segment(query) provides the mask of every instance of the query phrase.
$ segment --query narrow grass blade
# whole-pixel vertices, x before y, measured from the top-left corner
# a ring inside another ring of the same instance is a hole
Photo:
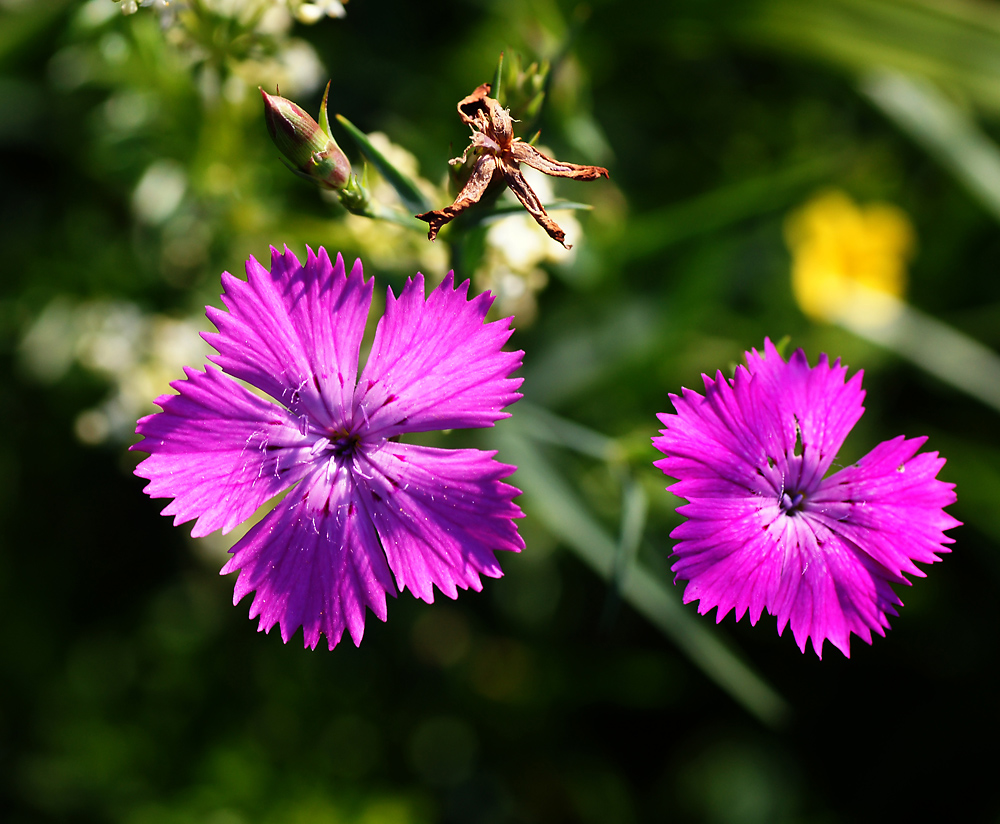
[[[342,115],[338,114],[336,119],[356,144],[362,154],[382,175],[397,193],[408,210],[416,214],[430,211],[432,207],[425,197],[412,180],[400,171],[373,145],[365,134]]]
[[[638,563],[632,563],[621,581],[621,597],[666,635],[710,678],[760,721],[771,727],[780,727],[788,720],[791,710],[782,697],[722,642],[703,621],[699,621],[684,609],[678,597]],[[522,502],[531,513],[607,582],[614,577],[618,544],[594,518],[570,486],[542,455],[537,445],[527,438],[511,421],[491,433],[505,459],[519,465],[514,481],[524,492]]]
[[[996,218],[1000,220],[1000,147],[976,125],[974,121],[929,83],[890,70],[881,70],[867,74],[861,84],[862,91],[896,124],[952,173]]]
[[[878,323],[864,322],[871,314],[863,304],[854,309],[849,304],[835,319],[836,323],[863,338],[898,354],[948,385],[965,393],[1000,413],[1000,356],[991,349],[952,327],[888,295],[879,294],[868,297],[892,309],[879,314],[885,319]]]
[[[500,99],[502,75],[503,73],[503,61],[504,55],[501,51],[498,61],[493,80],[491,84],[490,96],[496,100]]]

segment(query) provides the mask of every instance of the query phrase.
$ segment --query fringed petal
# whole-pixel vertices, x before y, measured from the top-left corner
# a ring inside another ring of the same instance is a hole
[[[523,514],[513,500],[520,490],[501,481],[516,469],[493,460],[494,453],[475,450],[446,450],[389,442],[383,449],[368,457],[372,470],[368,487],[372,517],[400,590],[407,589],[423,600],[432,603],[434,586],[454,600],[458,589],[481,589],[480,575],[496,578],[503,575],[494,554],[497,550],[519,551],[525,546],[513,522]]]
[[[826,639],[848,656],[851,633],[870,643],[873,632],[883,635],[900,602],[891,585],[909,583],[904,574],[924,575],[915,564],[936,562],[952,540],[943,533],[959,523],[942,509],[956,500],[952,485],[935,478],[945,462],[935,453],[915,454],[925,439],[898,438],[883,443],[857,463],[823,479],[845,437],[863,412],[860,373],[845,381],[847,369],[823,356],[813,368],[800,349],[786,363],[768,339],[763,353],[747,352],[747,368],[738,368],[732,380],[705,377],[705,397],[689,390],[671,398],[677,413],[658,416],[665,427],[652,443],[666,456],[654,464],[677,481],[670,490],[690,502],[677,509],[687,520],[674,530],[674,573],[688,582],[683,600],[698,602],[701,614],[717,607],[717,621],[733,610],[738,621],[747,611],[755,624],[764,610],[777,617],[779,633],[788,625],[802,651],[810,638],[818,656]]]
[[[175,498],[162,512],[174,516],[174,525],[197,519],[191,535],[199,537],[221,528],[226,533],[251,516],[258,507],[305,476],[311,468],[310,440],[301,432],[301,422],[286,410],[258,397],[211,366],[204,372],[185,368],[186,379],[170,384],[180,394],[160,396],[156,401],[163,411],[140,419],[135,431],[145,439],[130,448],[151,455],[137,466],[134,474],[150,480],[144,491],[152,498]]]
[[[348,277],[340,254],[334,266],[322,247],[317,255],[310,250],[304,267],[287,247],[283,254],[273,247],[270,272],[253,258],[248,261],[246,282],[224,272],[222,277],[224,288],[223,301],[230,311],[226,312],[210,307],[206,312],[219,331],[203,336],[220,353],[211,359],[228,373],[266,392],[294,412],[308,415],[313,421],[328,425],[341,425],[354,393],[360,347],[372,297],[373,279],[365,283],[361,265],[357,260]]]
[[[357,646],[363,638],[366,608],[383,621],[387,618],[385,594],[396,595],[392,579],[374,529],[350,473],[342,467],[331,481],[323,468],[296,488],[231,549],[233,556],[222,569],[221,575],[240,570],[234,590],[234,605],[252,590],[255,594],[250,609],[250,618],[259,617],[259,630],[267,632],[278,623],[282,639],[286,644],[301,625],[305,647],[315,648],[322,633],[331,651],[337,645],[346,629]]]
[[[355,420],[364,419],[368,436],[388,438],[406,432],[488,426],[509,415],[502,410],[522,396],[517,391],[522,379],[507,377],[521,365],[522,351],[506,352],[502,348],[512,333],[508,319],[483,323],[493,299],[488,292],[468,300],[468,280],[455,289],[452,273],[425,299],[423,275],[407,281],[398,299],[389,290],[385,314],[379,323],[372,349],[358,385],[355,401]]]

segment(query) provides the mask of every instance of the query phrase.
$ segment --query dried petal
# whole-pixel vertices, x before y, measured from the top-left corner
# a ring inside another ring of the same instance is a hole
[[[502,173],[510,189],[539,225],[543,227],[550,237],[563,245],[566,249],[570,249],[571,245],[565,243],[565,233],[546,212],[537,195],[524,178],[520,170],[516,165],[502,164]]]
[[[429,223],[428,240],[434,240],[441,228],[452,220],[464,210],[478,202],[492,180],[497,167],[497,159],[491,155],[486,154],[479,158],[468,181],[451,205],[442,209],[416,215],[416,217]]]
[[[440,228],[480,200],[499,169],[508,186],[532,216],[551,237],[568,249],[563,231],[547,214],[540,200],[520,172],[519,164],[523,162],[549,175],[585,180],[608,177],[608,171],[601,167],[564,163],[548,157],[513,135],[513,122],[509,112],[496,99],[489,97],[491,85],[485,82],[471,94],[461,100],[457,107],[461,120],[474,129],[470,144],[460,157],[448,161],[454,166],[465,164],[471,148],[480,152],[480,156],[453,204],[443,209],[416,215],[430,224],[428,239],[434,240]]]
[[[457,106],[458,112],[463,122],[471,126],[476,126],[476,115],[484,110],[483,100],[487,98],[491,88],[490,83],[485,83],[478,86],[474,92],[461,100]]]
[[[509,149],[510,155],[517,161],[528,165],[548,175],[583,180],[593,180],[601,177],[608,178],[609,174],[607,169],[598,166],[580,165],[558,161],[545,155],[530,145],[516,138]]]

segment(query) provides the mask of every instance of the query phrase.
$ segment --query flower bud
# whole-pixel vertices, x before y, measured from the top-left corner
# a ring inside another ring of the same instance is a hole
[[[532,123],[538,116],[545,98],[545,92],[550,72],[550,65],[547,60],[541,63],[534,62],[524,68],[520,54],[514,54],[510,72],[507,76],[504,85],[503,105],[509,108],[513,120]]]
[[[318,123],[300,107],[293,102],[277,95],[270,95],[261,89],[265,107],[265,119],[268,131],[274,143],[287,161],[286,165],[298,175],[324,188],[335,190],[343,188],[351,175],[351,164],[329,132],[326,111],[328,86],[322,104],[320,118],[326,129]]]

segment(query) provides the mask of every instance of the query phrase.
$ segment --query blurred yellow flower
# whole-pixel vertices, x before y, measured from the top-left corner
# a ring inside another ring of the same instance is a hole
[[[792,286],[795,299],[804,313],[814,319],[832,322],[849,320],[851,325],[870,326],[884,324],[895,317],[906,289],[907,264],[915,245],[914,229],[907,215],[899,208],[887,203],[874,203],[859,207],[842,191],[828,191],[817,196],[787,218],[785,226],[786,241],[792,254]]]

